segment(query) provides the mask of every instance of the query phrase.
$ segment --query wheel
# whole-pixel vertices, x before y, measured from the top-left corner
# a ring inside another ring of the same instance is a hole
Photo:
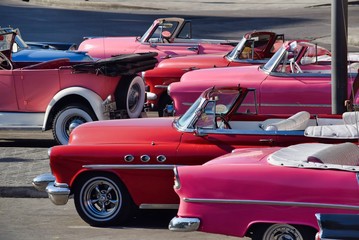
[[[164,113],[164,109],[165,109],[167,105],[172,104],[172,100],[168,94],[164,93],[161,97],[158,103],[158,108],[157,106],[158,111],[158,115],[159,117],[163,117]]]
[[[120,80],[120,86],[117,91],[116,96],[116,100],[118,109],[125,109],[129,118],[137,118],[140,116],[144,106],[145,100],[145,84],[143,79],[139,76],[135,76],[132,80],[127,79],[129,78],[124,78]]]
[[[56,115],[54,119],[52,128],[54,139],[60,144],[64,145],[68,143],[69,137],[72,130],[79,125],[84,123],[93,121],[97,120],[93,112],[87,108],[83,106],[79,105],[71,105],[73,106],[68,106],[59,111]]]
[[[13,66],[10,60],[1,52],[0,53],[0,69],[5,70],[13,70]]]
[[[313,230],[315,229],[311,229],[308,227],[297,227],[292,225],[286,224],[274,224],[270,225],[265,225],[255,230],[254,234],[253,235],[252,240],[314,240],[315,238],[316,231]]]
[[[128,219],[133,208],[132,201],[127,191],[121,182],[113,176],[108,174],[97,175],[94,173],[80,180],[76,185],[74,195],[74,200],[76,209],[81,218],[90,225],[95,226],[102,227],[122,224]]]

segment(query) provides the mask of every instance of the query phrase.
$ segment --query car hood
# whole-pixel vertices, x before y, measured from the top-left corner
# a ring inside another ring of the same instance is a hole
[[[189,72],[183,75],[180,82],[198,82],[203,81],[212,83],[212,81],[222,83],[229,82],[233,83],[233,81],[242,80],[252,77],[257,74],[259,66],[255,65],[251,66],[246,66],[226,68],[216,68],[202,69],[198,71]]]
[[[231,165],[238,164],[246,164],[257,163],[261,161],[266,160],[269,155],[280,149],[280,147],[270,147],[266,148],[255,148],[237,149],[232,151],[232,153],[227,154],[214,159],[204,164],[205,165],[220,165],[227,164]]]
[[[114,144],[129,144],[133,145],[145,143],[152,144],[158,144],[172,142],[179,142],[182,134],[173,125],[174,118],[141,118],[137,119],[130,119],[112,120],[89,122],[81,125],[74,129],[70,137],[69,145],[91,145]]]
[[[228,66],[228,61],[225,56],[227,54],[219,53],[217,54],[206,54],[196,55],[184,56],[174,57],[161,61],[157,67],[160,68],[187,68],[191,67],[204,68],[221,67],[225,67]]]
[[[33,50],[29,49],[25,49],[18,52],[12,54],[12,61],[15,62],[32,62],[36,63],[41,62],[48,61],[61,58],[66,58],[70,59],[71,62],[84,62],[82,61],[89,62],[94,60],[84,52],[76,51],[67,51],[48,49],[49,50],[43,49],[39,49]]]

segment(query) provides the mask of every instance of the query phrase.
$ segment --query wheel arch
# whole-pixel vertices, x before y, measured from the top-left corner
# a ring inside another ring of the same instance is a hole
[[[64,89],[57,93],[52,99],[48,105],[45,114],[42,129],[44,131],[52,128],[52,123],[57,112],[68,105],[72,104],[76,102],[82,104],[92,110],[98,121],[104,119],[103,110],[103,101],[99,95],[92,91],[88,89],[80,87],[72,87],[70,88]]]

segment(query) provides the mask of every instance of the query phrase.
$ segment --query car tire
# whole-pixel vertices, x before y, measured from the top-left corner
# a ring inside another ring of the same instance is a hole
[[[74,192],[74,200],[76,209],[81,218],[91,226],[104,227],[123,224],[129,218],[133,208],[133,204],[129,194],[125,187],[119,179],[110,174],[102,173],[93,173],[87,176],[82,177],[80,181],[76,184]]]
[[[55,116],[53,123],[52,129],[54,138],[59,144],[63,145],[67,144],[69,140],[69,136],[74,127],[75,127],[86,122],[90,122],[96,120],[95,114],[91,110],[81,105],[71,105],[73,106],[68,106],[60,110]]]
[[[315,238],[316,231],[315,230],[308,227],[303,227],[286,224],[273,224],[269,225],[263,225],[255,230],[253,234],[252,240],[265,240],[280,239],[303,240],[314,240]]]
[[[126,77],[120,80],[120,84],[116,94],[116,98],[117,108],[121,110],[124,109],[126,112],[129,118],[136,118],[140,117],[143,110],[144,105],[145,101],[145,84],[143,79],[139,76],[136,76],[131,79],[127,78]]]

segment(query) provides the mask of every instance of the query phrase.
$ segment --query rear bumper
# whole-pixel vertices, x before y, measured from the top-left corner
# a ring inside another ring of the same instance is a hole
[[[187,232],[196,231],[199,229],[200,223],[200,219],[196,218],[188,218],[174,217],[170,222],[168,227],[170,231]]]

